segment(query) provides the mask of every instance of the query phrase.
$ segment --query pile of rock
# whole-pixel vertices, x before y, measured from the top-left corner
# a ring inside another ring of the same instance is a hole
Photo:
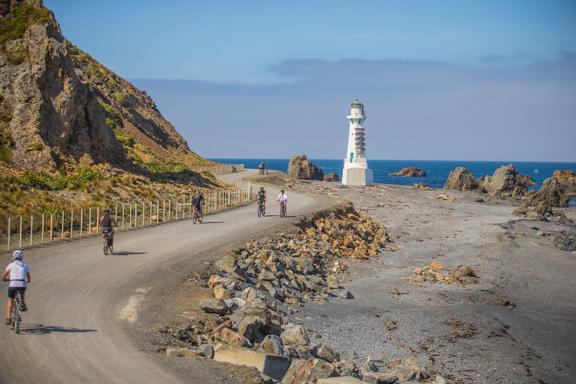
[[[412,177],[427,177],[427,173],[423,170],[419,168],[412,166],[408,167],[406,167],[401,169],[400,171],[396,172],[389,173],[389,176]]]
[[[289,163],[288,172],[289,177],[296,179],[307,180],[317,180],[322,181],[324,177],[323,170],[319,168],[310,161],[305,154],[299,155],[292,156]]]
[[[576,233],[566,231],[562,231],[556,235],[553,240],[553,243],[556,248],[569,252],[576,252]]]
[[[452,270],[447,269],[442,263],[434,262],[427,266],[416,268],[413,272],[412,276],[409,279],[410,282],[420,284],[427,282],[437,283],[438,282],[443,282],[449,284],[457,283],[466,284],[476,283],[478,281],[478,277],[473,269],[469,266],[461,265]]]
[[[332,172],[330,172],[324,176],[323,181],[330,182],[339,182],[340,180],[338,175]]]
[[[187,342],[194,352],[185,353],[180,349],[170,353],[176,356],[201,355],[219,361],[255,367],[270,380],[280,380],[284,383],[303,383],[334,376],[359,376],[359,371],[354,364],[341,362],[338,354],[322,341],[321,336],[290,321],[289,315],[294,312],[292,305],[314,300],[326,300],[337,295],[347,299],[352,297],[351,293],[341,290],[336,274],[346,269],[346,258],[364,259],[377,255],[389,240],[386,229],[368,217],[357,213],[350,204],[338,209],[322,212],[302,221],[295,229],[282,233],[276,238],[264,241],[251,241],[230,255],[225,256],[215,263],[216,271],[208,279],[207,286],[212,289],[213,296],[200,301],[199,306],[205,315],[194,320],[185,328],[164,330],[179,340]]]
[[[477,190],[479,187],[478,181],[470,171],[463,167],[458,167],[451,171],[445,184],[443,189],[448,189],[464,191],[470,191]]]

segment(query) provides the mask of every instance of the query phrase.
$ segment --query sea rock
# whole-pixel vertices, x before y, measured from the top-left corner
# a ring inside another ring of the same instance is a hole
[[[296,155],[291,157],[289,164],[288,170],[288,174],[291,178],[305,180],[323,180],[323,171],[307,159],[306,155]]]
[[[323,179],[326,182],[339,182],[340,180],[338,175],[334,173],[330,172],[331,173],[326,174]]]
[[[334,367],[326,361],[314,358],[310,358],[306,360],[293,360],[286,374],[282,380],[282,384],[290,384],[313,383],[317,382],[318,379],[331,377],[335,374]]]
[[[199,305],[202,310],[207,313],[213,313],[221,315],[228,313],[229,309],[225,302],[221,300],[213,298],[207,298],[200,301]]]
[[[400,171],[396,172],[389,173],[389,176],[413,177],[427,177],[427,173],[423,170],[419,168],[412,166],[408,167],[406,167],[401,169]]]
[[[569,197],[576,196],[576,177],[573,170],[555,170],[552,177],[545,179],[540,189],[530,197],[530,205],[536,205],[542,202],[546,203],[553,207],[566,207],[568,204]]]
[[[519,197],[523,195],[528,191],[528,187],[535,184],[533,180],[528,176],[521,176],[513,164],[510,164],[497,168],[492,176],[484,176],[479,183],[481,188],[490,194],[495,195],[515,197]]]
[[[463,167],[458,167],[451,171],[445,184],[443,189],[448,189],[464,191],[466,190],[470,191],[478,189],[479,185],[477,180],[470,171]]]
[[[555,247],[564,251],[571,252],[576,251],[576,233],[573,233],[565,231],[562,231],[554,237],[553,243]]]

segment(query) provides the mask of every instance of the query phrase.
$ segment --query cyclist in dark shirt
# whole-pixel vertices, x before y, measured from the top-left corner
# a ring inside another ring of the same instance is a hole
[[[114,218],[111,214],[109,209],[106,209],[102,218],[100,222],[100,224],[102,228],[103,239],[106,240],[106,234],[109,233],[111,238],[113,239],[114,231],[113,227],[116,227],[116,222]]]
[[[202,204],[204,200],[204,198],[202,194],[197,189],[193,197],[192,198],[192,204],[196,212],[197,211],[201,216],[202,214]]]

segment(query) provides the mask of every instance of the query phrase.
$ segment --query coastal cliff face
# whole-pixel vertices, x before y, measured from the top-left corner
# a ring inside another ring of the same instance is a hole
[[[150,97],[73,45],[63,36],[53,14],[43,6],[41,0],[0,0],[0,160],[11,168],[48,171],[73,168],[79,165],[103,164],[137,173],[153,171],[173,171],[176,166],[182,168],[207,161],[190,150],[186,142],[170,123],[165,120]]]

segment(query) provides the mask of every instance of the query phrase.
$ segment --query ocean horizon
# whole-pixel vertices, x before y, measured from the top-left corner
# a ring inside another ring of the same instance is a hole
[[[369,168],[373,170],[375,183],[406,185],[412,185],[416,183],[423,183],[435,188],[442,188],[445,183],[450,172],[455,168],[461,166],[466,168],[478,178],[487,175],[492,175],[497,168],[503,165],[514,164],[520,174],[531,176],[535,183],[532,189],[538,189],[546,178],[551,177],[554,171],[571,169],[576,171],[576,162],[543,162],[521,161],[470,161],[448,160],[368,160]],[[257,168],[262,160],[266,163],[268,169],[286,172],[288,167],[289,159],[219,158],[211,158],[210,160],[226,163],[243,163],[246,168]],[[342,179],[343,159],[317,159],[309,158],[313,163],[324,170],[324,174],[334,172]],[[388,174],[409,166],[414,166],[422,169],[427,173],[428,177],[407,177],[389,176]]]

